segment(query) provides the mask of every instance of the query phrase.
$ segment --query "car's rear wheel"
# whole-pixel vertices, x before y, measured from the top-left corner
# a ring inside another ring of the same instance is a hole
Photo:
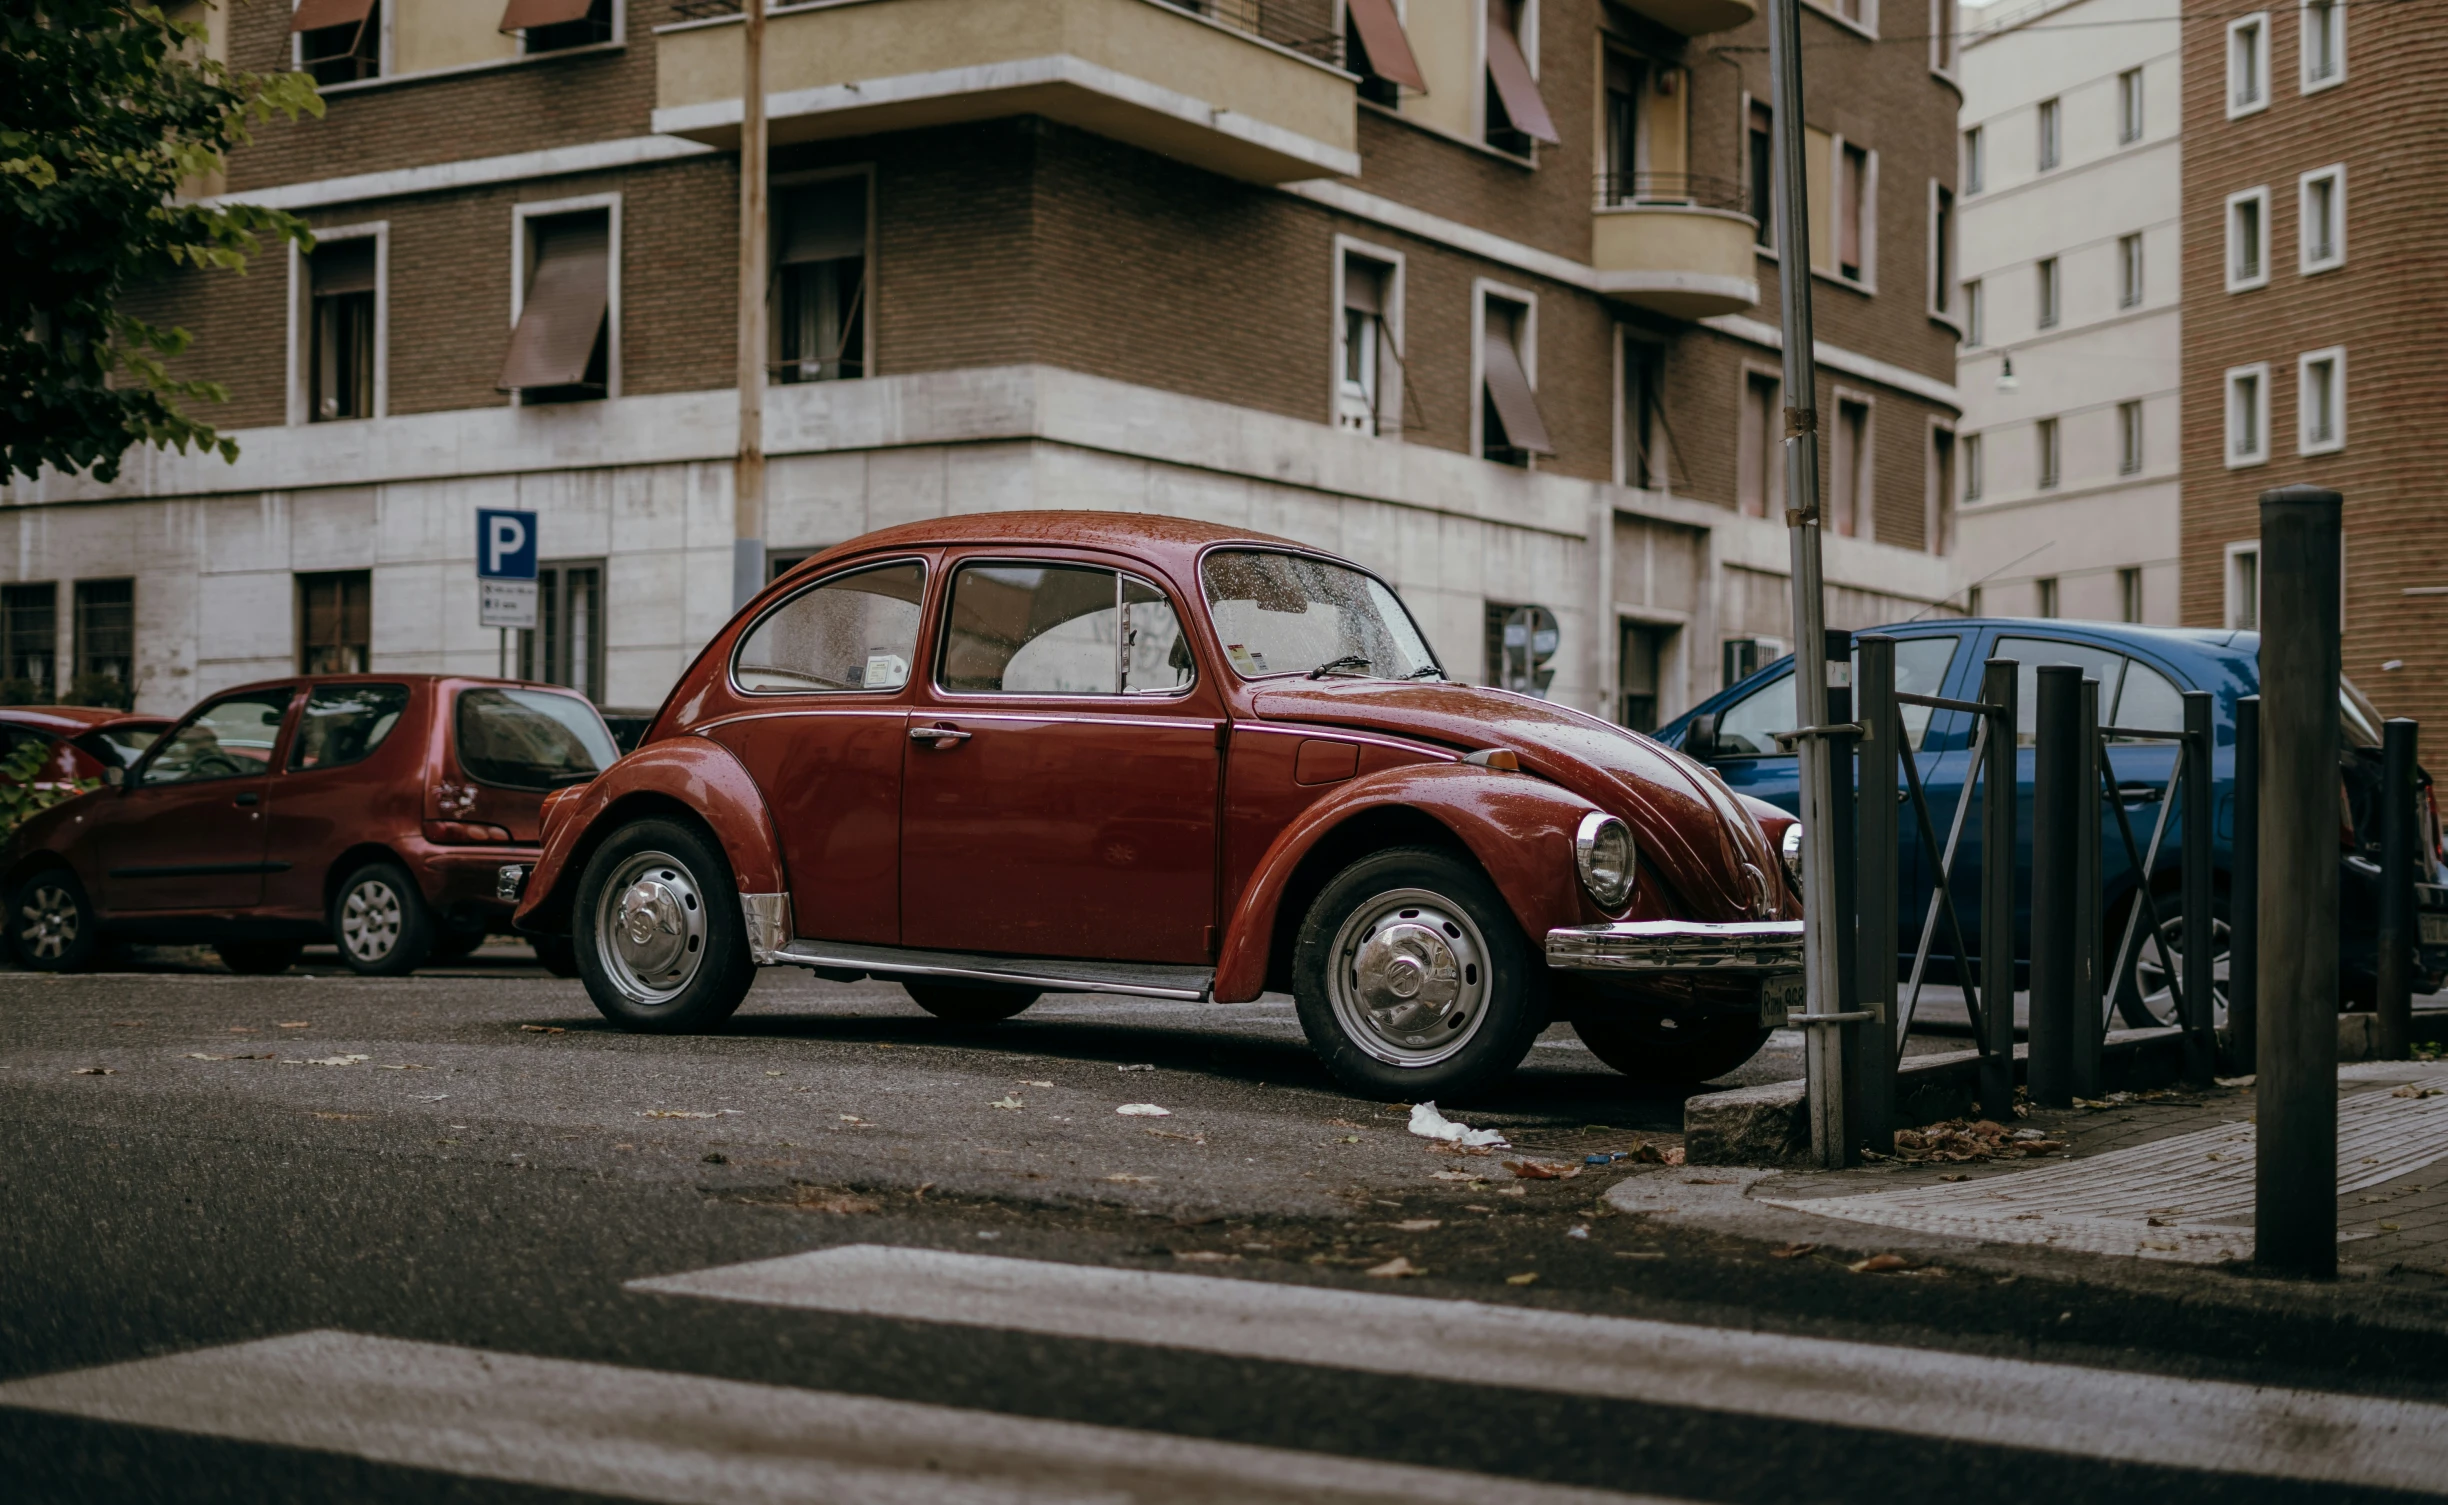
[[[329,925],[344,963],[360,975],[393,977],[408,975],[430,958],[436,927],[418,888],[405,870],[390,862],[374,862],[357,869],[344,880],[334,897]]]
[[[1577,1035],[1600,1061],[1626,1076],[1646,1082],[1667,1083],[1703,1082],[1725,1075],[1755,1055],[1769,1036],[1754,1017],[1741,1014],[1706,1014],[1676,1019],[1660,1014],[1577,1019],[1572,1024]]]
[[[215,943],[214,949],[228,970],[241,975],[276,975],[287,971],[297,961],[305,945],[299,940],[249,938],[224,940]]]
[[[581,976],[574,944],[570,938],[561,936],[535,936],[529,938],[529,943],[539,964],[551,975],[558,978],[576,978]]]
[[[1520,1064],[1545,1020],[1543,981],[1528,943],[1494,887],[1473,865],[1434,848],[1396,848],[1357,861],[1326,884],[1302,922],[1294,957],[1295,1000],[1304,1032],[1337,1081],[1355,1093],[1383,1099],[1456,1099],[1490,1088]]]
[[[901,984],[912,1000],[931,1015],[954,1024],[977,1025],[999,1022],[1022,1013],[1042,995],[1038,990],[990,985],[955,984],[912,980]]]
[[[102,946],[99,922],[76,877],[65,868],[54,868],[36,873],[19,884],[8,905],[8,937],[21,965],[35,971],[68,972],[86,970],[96,962]]]
[[[716,1028],[739,1006],[755,977],[740,901],[728,862],[712,838],[689,823],[658,817],[633,822],[610,835],[589,860],[578,887],[572,921],[578,965],[592,1000],[606,1017],[630,1030],[660,1033],[700,1032]]]

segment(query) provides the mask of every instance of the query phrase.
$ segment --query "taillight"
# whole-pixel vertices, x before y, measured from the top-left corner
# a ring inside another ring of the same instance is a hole
[[[510,831],[498,825],[474,822],[426,820],[423,824],[424,834],[428,840],[441,845],[476,845],[509,843],[514,839]]]

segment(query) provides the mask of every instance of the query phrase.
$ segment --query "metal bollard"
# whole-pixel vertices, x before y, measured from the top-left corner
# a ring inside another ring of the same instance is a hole
[[[1835,885],[1838,1012],[1858,1013],[1858,854],[1854,756],[1856,736],[1832,736],[1829,747],[1831,802],[1827,824],[1833,847]],[[1846,1132],[1840,1164],[1860,1164],[1861,1059],[1862,1021],[1854,1020],[1828,1026],[1838,1032]],[[1854,697],[1851,682],[1851,633],[1831,628],[1825,632],[1825,652],[1830,674],[1822,725],[1837,727],[1854,722]]]
[[[2185,692],[2182,794],[2182,894],[2183,898],[2182,1009],[2185,1069],[2189,1081],[2207,1087],[2216,1074],[2214,981],[2216,917],[2213,913],[2212,848],[2214,799],[2211,784],[2213,697],[2208,691]]]
[[[1901,1043],[1895,1036],[1897,979],[1901,774],[1898,760],[1912,752],[1903,745],[1894,694],[1894,638],[1868,634],[1857,639],[1857,705],[1865,731],[1858,743],[1855,909],[1857,935],[1857,1006],[1874,1017],[1857,1031],[1863,1043],[1848,1081],[1857,1082],[1858,1118],[1851,1119],[1855,1143],[1883,1154],[1893,1151],[1895,1066]]]
[[[2234,812],[2231,867],[2230,1008],[2227,1054],[2232,1071],[2243,1076],[2254,1073],[2257,1050],[2259,881],[2261,792],[2260,697],[2245,696],[2237,703],[2233,785]]]
[[[2078,803],[2081,668],[2070,665],[2042,665],[2037,671],[2036,737],[2031,894],[2031,948],[2027,1078],[2032,1104],[2045,1107],[2071,1107],[2076,995],[2077,832],[2075,818]]]
[[[2336,491],[2300,486],[2264,492],[2260,504],[2261,823],[2258,943],[2255,1260],[2272,1270],[2333,1277],[2337,1261],[2337,1063],[2339,871],[2337,844],[2342,496]]]
[[[2016,661],[1991,658],[1985,666],[1980,701],[1996,708],[1982,773],[1982,819],[1980,937],[1982,1025],[1979,1096],[1983,1115],[2000,1123],[2011,1121],[2014,1095],[2014,1005],[2016,962],[2017,777],[2016,738],[2018,691]]]
[[[2098,1098],[2105,1094],[2103,1051],[2105,1028],[2103,993],[2103,896],[2100,872],[2100,845],[2102,834],[2098,680],[2085,678],[2079,696],[2080,729],[2077,750],[2077,792],[2072,819],[2075,827],[2075,1004],[2071,1090],[2075,1096]]]
[[[2378,1053],[2381,1059],[2402,1060],[2411,1056],[2411,987],[2416,958],[2415,909],[2416,854],[2421,844],[2416,831],[2417,722],[2394,717],[2384,724],[2383,780],[2379,814],[2382,829],[2381,892],[2377,931],[2377,997]]]

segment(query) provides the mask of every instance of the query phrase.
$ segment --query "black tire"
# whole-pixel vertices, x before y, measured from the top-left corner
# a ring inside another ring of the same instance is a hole
[[[406,976],[430,959],[437,926],[416,884],[397,863],[377,860],[350,873],[336,889],[328,923],[343,962],[360,975],[389,977]]]
[[[1573,1021],[1574,1031],[1600,1061],[1630,1078],[1653,1083],[1705,1082],[1725,1075],[1753,1057],[1770,1035],[1752,1016],[1720,1013],[1670,1019],[1663,1015],[1626,1015]]]
[[[2166,984],[2166,968],[2153,940],[2145,910],[2116,990],[2116,1011],[2126,1028],[2144,1029],[2178,1024],[2175,994]],[[2229,904],[2224,891],[2213,895],[2213,1025],[2223,1031],[2228,1022]],[[2170,959],[2177,964],[2179,985],[2182,979],[2184,922],[2180,893],[2156,893],[2157,910],[2165,922]],[[2129,898],[2106,925],[2101,966],[2112,966],[2137,900]]]
[[[488,939],[487,933],[480,929],[466,929],[439,927],[429,957],[430,961],[454,961],[463,959],[477,951]]]
[[[727,858],[714,838],[692,822],[659,817],[635,821],[608,836],[589,861],[578,883],[572,915],[572,938],[581,977],[600,1012],[627,1030],[670,1034],[714,1031],[739,1007],[755,977],[740,900]]]
[[[933,1016],[957,1025],[982,1025],[1003,1021],[1022,1013],[1042,995],[1038,990],[992,985],[975,985],[906,980],[902,985],[914,1002]]]
[[[549,974],[557,978],[576,978],[581,976],[573,941],[563,936],[533,936],[528,939],[537,961]]]
[[[296,940],[243,938],[215,942],[214,950],[231,972],[241,975],[275,975],[286,972],[298,959],[304,948],[304,942]]]
[[[1294,994],[1303,1031],[1336,1080],[1355,1094],[1382,1100],[1461,1100],[1497,1085],[1524,1059],[1546,1019],[1545,973],[1497,890],[1474,865],[1443,850],[1406,846],[1357,860],[1327,883],[1301,924],[1294,956]]]
[[[48,972],[77,972],[91,969],[100,958],[104,946],[99,920],[75,875],[67,869],[54,867],[35,873],[20,883],[9,899],[7,914],[7,940],[20,965],[30,970]]]

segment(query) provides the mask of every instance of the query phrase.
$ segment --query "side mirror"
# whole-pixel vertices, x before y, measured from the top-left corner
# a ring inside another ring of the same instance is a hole
[[[1713,762],[1718,756],[1717,716],[1713,713],[1703,713],[1692,718],[1685,735],[1682,750],[1687,756],[1704,763]]]

